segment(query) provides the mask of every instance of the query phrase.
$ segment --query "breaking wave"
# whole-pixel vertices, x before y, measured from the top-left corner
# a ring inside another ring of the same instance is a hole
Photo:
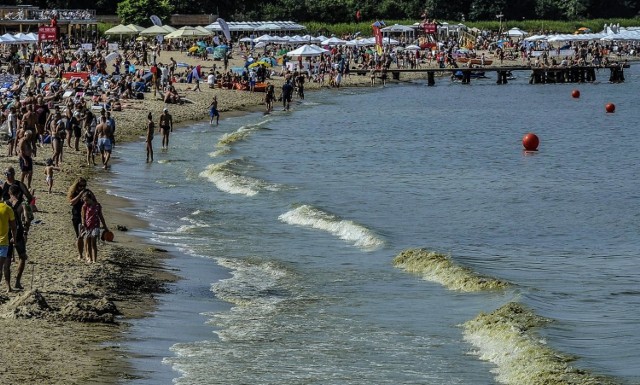
[[[309,227],[326,231],[344,240],[353,242],[355,246],[369,250],[377,249],[385,243],[379,238],[369,229],[352,221],[345,220],[316,208],[309,205],[302,205],[279,216],[280,220],[289,224]]]
[[[474,292],[488,290],[503,289],[508,287],[510,283],[495,278],[483,276],[474,272],[470,269],[457,264],[445,255],[423,249],[409,249],[403,251],[393,259],[393,263],[395,267],[400,268],[408,272],[419,274],[426,280],[439,283],[451,290],[456,290],[466,292]]]
[[[596,376],[580,369],[574,368],[570,364],[575,358],[558,352],[551,349],[542,338],[535,333],[534,329],[545,325],[551,321],[535,314],[524,306],[518,303],[511,302],[489,314],[481,313],[475,318],[463,324],[464,330],[464,339],[478,349],[475,353],[483,360],[491,362],[497,366],[495,371],[499,382],[510,385],[612,385],[615,383],[609,379]]]
[[[199,174],[199,176],[207,179],[216,185],[219,190],[232,194],[239,194],[249,196],[253,196],[262,191],[279,191],[281,186],[269,183],[259,179],[246,176],[241,174],[240,170],[244,161],[240,159],[233,159],[220,163],[212,164]]]

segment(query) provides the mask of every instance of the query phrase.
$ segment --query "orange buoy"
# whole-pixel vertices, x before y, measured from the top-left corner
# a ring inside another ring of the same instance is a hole
[[[573,90],[572,93],[572,97],[575,98],[579,98],[580,96],[580,91],[578,90]]]
[[[108,230],[107,231],[103,231],[101,237],[102,240],[108,242],[112,242],[114,238],[114,233]]]
[[[615,105],[612,103],[608,103],[605,105],[605,109],[607,113],[614,113],[615,111]]]
[[[530,133],[526,133],[522,140],[522,143],[524,147],[527,151],[537,151],[537,150],[539,143],[539,139],[536,134]]]

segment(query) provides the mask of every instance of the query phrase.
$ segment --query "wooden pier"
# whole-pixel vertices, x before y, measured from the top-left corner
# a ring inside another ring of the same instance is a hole
[[[427,73],[427,85],[431,86],[435,86],[435,73],[448,73],[450,74],[461,73],[461,83],[466,84],[470,84],[473,73],[482,72],[496,72],[497,76],[496,84],[508,84],[508,77],[515,71],[530,71],[529,84],[572,83],[577,83],[592,82],[596,81],[596,76],[600,70],[609,70],[609,82],[616,83],[624,82],[624,68],[628,68],[629,65],[616,64],[607,66],[587,66],[553,67],[509,66],[502,66],[498,67],[494,66],[476,67],[464,67],[401,69],[389,68],[385,73],[395,80],[399,80],[401,74],[420,73]],[[356,69],[351,72],[361,75],[366,75],[372,72],[368,70]],[[374,73],[379,75],[386,71],[377,69]]]

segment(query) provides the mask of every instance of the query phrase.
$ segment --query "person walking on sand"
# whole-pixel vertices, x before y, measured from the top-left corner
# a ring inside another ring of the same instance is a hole
[[[0,202],[0,281],[3,275],[7,288],[7,293],[12,291],[10,279],[10,260],[9,253],[10,235],[15,239],[17,236],[17,230],[15,220],[15,215],[13,209],[4,202]]]
[[[28,188],[30,188],[33,174],[33,161],[32,156],[33,150],[32,146],[33,142],[32,138],[33,134],[32,130],[27,130],[24,134],[20,141],[19,146],[20,151],[19,154],[19,163],[21,171],[21,180],[24,184],[26,178],[26,183]]]
[[[274,85],[269,82],[267,82],[266,90],[264,99],[266,108],[266,114],[270,113],[273,109],[273,104],[276,98],[275,97],[275,89]]]
[[[104,170],[109,168],[108,163],[110,159],[112,149],[111,138],[110,140],[111,134],[109,126],[105,122],[105,118],[101,116],[98,119],[98,124],[96,127],[94,138],[94,147],[97,145],[100,152]]]
[[[78,259],[82,260],[84,256],[84,244],[83,239],[80,233],[80,227],[82,220],[81,213],[83,204],[82,197],[83,193],[87,191],[87,181],[83,178],[78,178],[70,187],[67,194],[68,201],[71,206],[71,211],[72,223],[76,237],[76,244],[79,255]]]
[[[53,165],[53,160],[50,158],[46,160],[46,165],[44,169],[45,179],[46,183],[48,187],[48,193],[51,194],[54,180],[54,171],[61,171],[61,169],[60,168]]]
[[[8,257],[11,261],[15,260],[16,252],[19,260],[16,275],[14,289],[22,289],[21,280],[28,257],[26,250],[27,239],[33,215],[30,210],[29,204],[23,200],[23,196],[20,187],[13,185],[9,188],[10,199],[7,203],[14,211],[16,229],[16,233],[12,238],[9,246]]]
[[[97,260],[97,240],[100,235],[100,225],[102,224],[104,231],[108,231],[108,228],[104,219],[101,206],[97,201],[94,195],[91,191],[85,191],[82,195],[83,204],[81,213],[82,221],[81,223],[82,227],[81,233],[84,237],[86,256],[87,263],[95,263]]]
[[[172,117],[169,113],[168,109],[164,108],[159,120],[159,131],[162,135],[162,149],[168,149],[169,145],[169,136],[173,129],[173,124]]]
[[[218,109],[218,103],[217,96],[214,96],[212,101],[208,108],[209,108],[210,121],[210,125],[213,125],[214,116],[216,120],[216,125],[217,127],[220,115]]]
[[[151,111],[150,113],[149,111],[148,116],[146,131],[146,137],[145,141],[146,145],[146,163],[153,162],[153,148],[152,143],[155,129]]]

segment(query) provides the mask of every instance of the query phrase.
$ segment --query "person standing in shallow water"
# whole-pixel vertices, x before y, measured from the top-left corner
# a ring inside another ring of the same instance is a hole
[[[159,131],[162,135],[162,148],[168,149],[169,143],[169,136],[173,129],[172,117],[169,113],[168,109],[165,108],[160,118],[159,123]]]
[[[216,121],[216,125],[218,125],[218,123],[220,115],[218,109],[218,103],[217,96],[214,96],[212,101],[210,105],[209,105],[210,125],[213,125],[214,118],[214,116]]]
[[[148,117],[146,129],[146,141],[145,139],[146,147],[146,163],[153,162],[153,149],[152,142],[154,135],[155,128],[151,112],[149,112]]]

